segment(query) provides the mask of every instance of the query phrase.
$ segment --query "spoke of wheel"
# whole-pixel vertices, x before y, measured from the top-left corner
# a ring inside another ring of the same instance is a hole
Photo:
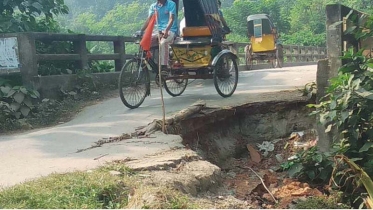
[[[218,73],[220,73],[220,77],[224,77],[223,78],[219,78],[219,82],[218,85],[220,90],[225,94],[229,94],[232,90],[234,86],[235,82],[236,75],[234,66],[232,61],[226,59],[224,63],[226,63],[225,65],[221,65],[221,69],[218,70],[222,71]],[[230,75],[230,76],[226,78],[224,74],[225,71],[228,71],[228,75]],[[229,71],[228,69],[229,67]]]
[[[124,79],[123,89],[122,90],[127,102],[132,105],[134,105],[140,101],[145,93],[146,89],[147,88],[143,87],[145,85],[143,75],[138,80],[139,73],[138,69],[138,65],[136,63],[132,63],[127,70],[128,75],[126,74],[123,76],[129,77]],[[138,84],[134,84],[135,81]]]
[[[170,80],[166,81],[167,85],[167,86],[171,92],[178,93],[184,88],[186,80],[184,79],[182,79],[181,82],[180,82],[176,80]]]

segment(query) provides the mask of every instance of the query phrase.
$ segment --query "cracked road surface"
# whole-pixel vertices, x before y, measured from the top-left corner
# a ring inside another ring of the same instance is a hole
[[[1,156],[0,179],[0,187],[8,187],[32,179],[52,173],[62,173],[77,170],[87,170],[101,165],[108,161],[127,158],[140,158],[177,147],[182,147],[180,136],[168,136],[157,133],[157,138],[141,139],[132,139],[116,143],[106,144],[101,147],[85,151],[80,153],[76,153],[78,149],[83,149],[89,147],[102,138],[107,138],[133,132],[136,127],[145,125],[155,119],[161,119],[161,112],[160,90],[154,89],[151,97],[146,98],[142,106],[134,110],[127,109],[117,97],[86,108],[71,121],[57,126],[17,134],[0,136],[0,152]],[[166,111],[168,116],[173,113],[185,108],[200,99],[205,101],[209,107],[232,106],[249,102],[271,100],[280,98],[285,96],[276,92],[282,90],[292,90],[303,87],[307,83],[316,80],[316,65],[309,66],[287,67],[280,69],[269,69],[240,72],[237,90],[233,96],[225,99],[219,96],[215,89],[212,80],[201,81],[197,80],[190,84],[181,97],[172,98],[164,90]]]

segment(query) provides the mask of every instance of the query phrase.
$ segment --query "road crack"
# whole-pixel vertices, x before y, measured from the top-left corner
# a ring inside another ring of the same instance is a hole
[[[126,140],[133,139],[134,135],[132,134],[125,133],[120,136],[116,137],[104,138],[96,142],[90,147],[83,149],[78,149],[76,153],[80,153],[85,151],[100,147],[105,144],[119,142]]]

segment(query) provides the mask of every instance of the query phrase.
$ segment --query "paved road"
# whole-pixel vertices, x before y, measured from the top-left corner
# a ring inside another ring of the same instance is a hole
[[[135,110],[129,110],[122,104],[119,98],[114,98],[84,109],[76,118],[69,122],[55,127],[38,130],[20,134],[0,136],[0,152],[1,156],[0,179],[0,186],[7,187],[31,179],[50,174],[54,172],[61,173],[76,170],[84,170],[102,165],[107,161],[129,157],[137,158],[167,150],[173,147],[181,146],[181,138],[177,136],[163,136],[153,139],[132,140],[114,144],[107,144],[101,147],[80,153],[75,153],[79,149],[87,148],[99,139],[108,137],[117,136],[123,133],[133,132],[136,127],[145,125],[154,119],[161,118],[160,90],[155,90],[150,98],[147,98],[142,106]],[[241,104],[246,102],[259,100],[263,97],[262,93],[294,89],[315,80],[316,74],[316,65],[311,66],[293,67],[278,69],[259,70],[248,72],[240,72],[239,82],[236,92],[232,97],[225,99],[219,96],[210,80],[202,82],[198,80],[190,85],[182,96],[175,98],[170,97],[165,92],[165,100],[166,110],[168,114],[185,108],[199,99],[205,100],[208,106],[224,106]],[[105,156],[94,161],[94,159],[104,155]],[[276,97],[275,93],[270,97]]]

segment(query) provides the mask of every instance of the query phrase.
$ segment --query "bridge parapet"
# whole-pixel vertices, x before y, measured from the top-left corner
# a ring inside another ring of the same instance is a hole
[[[297,45],[283,45],[284,61],[286,63],[293,64],[291,65],[302,64],[308,64],[315,63],[319,60],[321,59],[325,59],[327,54],[327,50],[326,47],[301,46]],[[240,57],[241,64],[245,64],[245,59],[244,61],[245,56],[244,49],[247,44],[248,43],[237,43],[233,46],[236,48],[235,51],[238,52],[238,56]],[[255,63],[258,65],[266,63],[266,61],[262,62]]]

